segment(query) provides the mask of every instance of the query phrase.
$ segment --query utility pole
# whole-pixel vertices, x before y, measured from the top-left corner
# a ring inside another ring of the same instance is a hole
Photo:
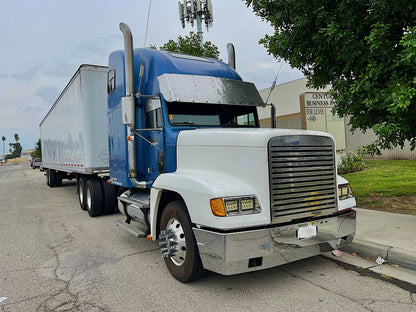
[[[197,27],[197,31],[199,36],[200,42],[200,46],[203,47],[203,41],[202,22],[204,21],[207,29],[212,26],[213,20],[212,0],[183,0],[184,3],[178,2],[179,13],[179,17],[181,21],[183,29],[185,26],[185,21],[191,24],[192,28],[194,25],[194,21],[196,21]]]

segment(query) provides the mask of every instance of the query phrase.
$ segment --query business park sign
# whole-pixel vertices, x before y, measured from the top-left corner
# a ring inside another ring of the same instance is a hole
[[[300,105],[302,129],[328,132],[334,136],[336,143],[336,147],[337,151],[344,150],[346,146],[345,131],[344,118],[340,118],[332,113],[332,110],[335,104],[332,96],[325,92],[305,92],[300,95]]]

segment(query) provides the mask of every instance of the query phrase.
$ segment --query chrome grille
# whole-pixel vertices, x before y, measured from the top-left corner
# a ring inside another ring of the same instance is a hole
[[[316,217],[331,214],[337,211],[336,190],[335,149],[334,144],[332,139],[328,137],[295,135],[296,136],[284,136],[272,138],[269,142],[269,168],[271,203],[272,222],[277,223],[288,222],[292,220],[310,217]]]

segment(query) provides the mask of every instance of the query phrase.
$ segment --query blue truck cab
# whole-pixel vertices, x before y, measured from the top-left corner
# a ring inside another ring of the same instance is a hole
[[[159,81],[170,83],[167,77],[171,75],[175,80],[185,75],[191,76],[214,77],[241,81],[241,77],[231,68],[219,60],[150,49],[135,49],[133,53],[134,66],[138,70],[134,70],[134,92],[137,96],[135,103],[135,113],[136,126],[134,130],[136,144],[137,179],[145,182],[149,188],[160,173],[174,172],[176,168],[176,140],[180,131],[199,128],[219,127],[234,126],[243,126],[259,127],[256,106],[222,105],[218,103],[195,103],[200,88],[211,88],[211,85],[199,86],[192,85],[192,80],[184,81],[190,84],[182,86],[183,90],[191,95],[195,95],[195,99],[187,103],[181,97],[168,103],[161,91]],[[115,51],[109,57],[108,70],[108,114],[110,174],[112,183],[123,187],[134,187],[131,181],[128,165],[128,142],[126,138],[130,135],[122,122],[122,99],[125,95],[125,66],[124,51]],[[237,119],[245,115],[250,115],[251,123],[237,125]],[[258,95],[257,104],[263,104],[261,99]],[[144,68],[142,77],[139,69]]]

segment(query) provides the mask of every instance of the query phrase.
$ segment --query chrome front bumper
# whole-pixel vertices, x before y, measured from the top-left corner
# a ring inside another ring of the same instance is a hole
[[[208,270],[225,275],[229,275],[269,268],[317,255],[323,252],[339,248],[343,245],[351,242],[355,234],[356,228],[355,211],[351,210],[343,214],[322,219],[309,223],[302,223],[242,232],[221,233],[203,229],[193,228],[203,266]],[[297,239],[297,231],[299,227],[314,224],[317,228],[317,237],[306,239]]]

